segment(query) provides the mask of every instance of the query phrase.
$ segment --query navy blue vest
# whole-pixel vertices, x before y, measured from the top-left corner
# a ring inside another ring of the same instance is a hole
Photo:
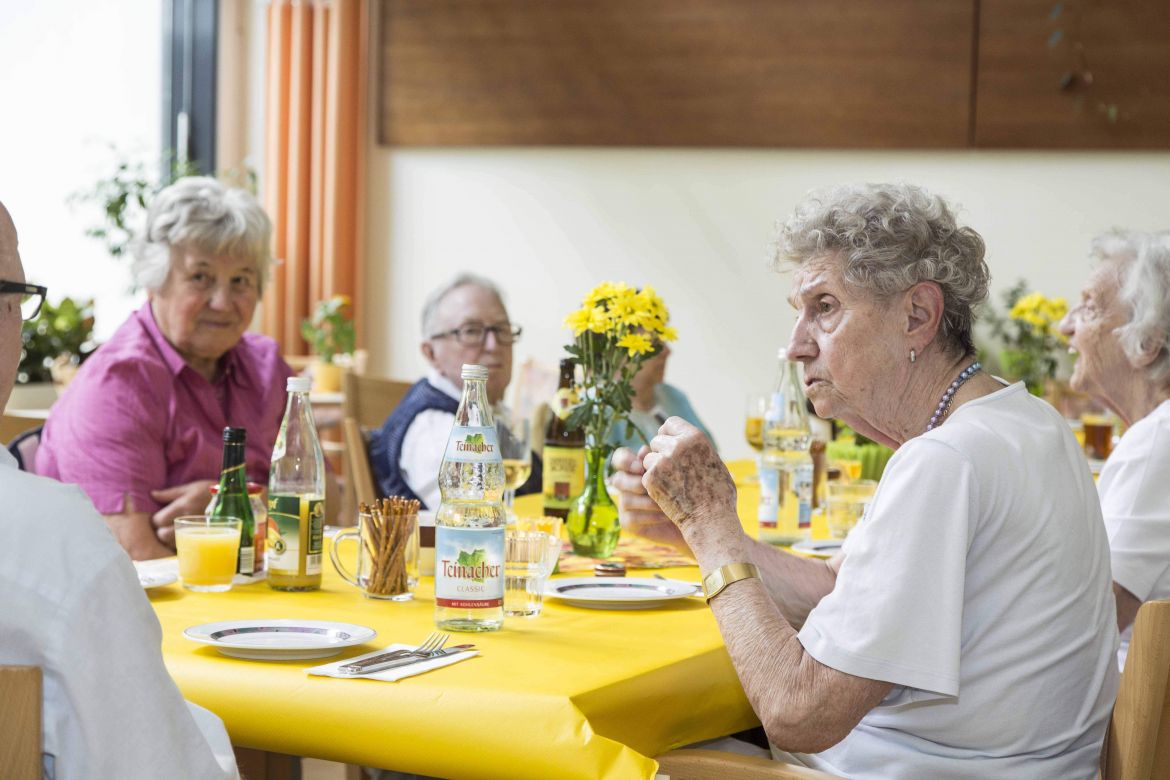
[[[418,415],[425,411],[436,410],[455,415],[459,403],[431,385],[425,378],[413,385],[403,399],[389,416],[381,429],[374,434],[370,447],[370,459],[373,466],[381,497],[397,496],[421,501],[424,509],[436,509],[439,507],[427,507],[411,489],[403,477],[399,466],[404,439],[411,424]],[[534,454],[532,475],[516,493],[522,495],[540,491],[542,478],[541,460]],[[444,442],[436,446],[445,446]]]

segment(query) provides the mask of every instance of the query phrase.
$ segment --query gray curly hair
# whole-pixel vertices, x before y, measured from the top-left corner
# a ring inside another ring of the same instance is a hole
[[[149,206],[144,234],[134,245],[132,271],[135,283],[148,291],[156,291],[163,286],[170,271],[174,248],[189,248],[215,255],[225,255],[253,260],[256,266],[258,290],[263,291],[271,259],[270,254],[271,221],[253,196],[244,189],[226,187],[211,177],[185,177],[159,192]]]
[[[1162,347],[1157,357],[1146,369],[1150,381],[1160,385],[1170,382],[1170,231],[1149,233],[1116,229],[1097,236],[1092,243],[1092,254],[1097,261],[1117,261],[1120,274],[1120,300],[1129,312],[1129,321],[1117,331],[1121,347],[1127,356],[1133,361],[1152,345]]]
[[[881,298],[896,294],[920,282],[933,281],[943,289],[944,308],[939,335],[944,348],[969,355],[975,352],[972,330],[977,306],[986,299],[991,275],[984,259],[985,244],[976,230],[958,225],[953,211],[943,199],[918,186],[902,184],[861,184],[839,186],[811,192],[797,207],[793,215],[779,229],[773,266],[799,265],[834,254],[843,261],[843,278],[852,286]]]

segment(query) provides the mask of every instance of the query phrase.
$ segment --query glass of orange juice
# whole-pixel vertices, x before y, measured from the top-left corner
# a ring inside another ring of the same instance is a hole
[[[241,529],[241,520],[217,518],[211,520],[203,515],[176,517],[174,524],[180,576],[183,586],[190,590],[202,592],[220,592],[230,590],[233,577],[237,569]]]

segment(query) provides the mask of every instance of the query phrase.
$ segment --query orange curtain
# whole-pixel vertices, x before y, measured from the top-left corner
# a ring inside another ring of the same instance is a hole
[[[285,354],[304,354],[307,348],[299,333],[300,323],[320,299],[344,293],[358,306],[364,205],[363,154],[366,138],[366,104],[368,0],[270,0],[267,11],[266,124],[265,132],[264,205],[274,224],[274,255],[278,260],[263,301],[263,331],[277,340]],[[354,322],[361,322],[359,311],[354,310]]]

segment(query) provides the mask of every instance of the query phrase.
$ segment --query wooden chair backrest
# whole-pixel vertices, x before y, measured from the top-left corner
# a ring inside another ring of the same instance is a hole
[[[837,777],[817,770],[782,763],[765,757],[743,755],[736,753],[704,749],[677,749],[661,755],[655,759],[659,763],[658,776],[672,780],[832,780]]]
[[[1105,780],[1152,780],[1170,777],[1170,652],[1170,600],[1146,602],[1138,611],[1117,698],[1102,755],[1101,777]]]
[[[388,416],[401,401],[411,387],[411,383],[350,372],[346,372],[343,379],[344,397],[342,407],[344,418],[353,418],[362,428],[370,430],[380,428]]]
[[[0,778],[7,780],[40,780],[42,773],[42,670],[35,666],[0,666]]]
[[[345,449],[347,475],[355,493],[355,509],[358,503],[372,504],[377,498],[377,490],[369,457],[368,442],[363,429],[353,417],[346,417],[343,421],[343,434]]]

